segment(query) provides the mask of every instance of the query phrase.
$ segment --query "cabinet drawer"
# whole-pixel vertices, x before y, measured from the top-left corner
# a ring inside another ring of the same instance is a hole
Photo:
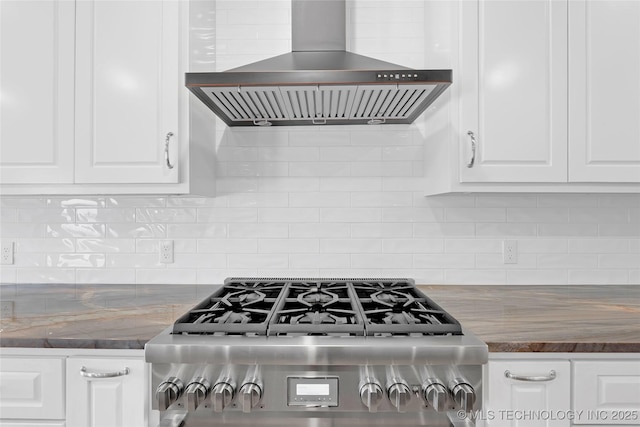
[[[573,361],[573,403],[575,411],[584,411],[584,415],[575,420],[575,424],[601,424],[640,425],[640,359],[636,360],[600,361]]]
[[[65,419],[64,385],[64,358],[46,358],[2,357],[0,361],[0,412],[3,418],[24,419]]]

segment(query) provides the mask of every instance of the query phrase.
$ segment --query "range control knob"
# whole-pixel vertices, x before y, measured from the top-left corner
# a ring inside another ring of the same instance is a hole
[[[262,389],[258,384],[254,383],[246,383],[240,388],[241,399],[242,411],[246,413],[250,412],[259,402],[262,396]]]
[[[379,384],[375,383],[365,383],[360,389],[360,396],[363,403],[372,413],[377,412],[377,408],[381,401],[383,396],[383,391]]]
[[[222,412],[225,407],[230,403],[234,396],[234,389],[230,383],[224,382],[219,382],[213,387],[212,392],[212,404],[214,412]]]
[[[428,405],[438,412],[442,412],[447,410],[449,405],[449,393],[445,386],[442,383],[435,379],[428,379],[423,385],[422,389],[423,391],[423,395]]]
[[[453,396],[454,401],[458,407],[466,412],[472,411],[475,403],[476,397],[475,391],[472,386],[462,379],[454,379],[450,385],[451,392]]]
[[[155,393],[158,406],[160,411],[165,411],[182,395],[184,388],[183,382],[179,379],[175,377],[170,377],[163,381],[157,388]]]
[[[411,391],[407,384],[403,383],[395,383],[389,387],[388,392],[388,397],[392,404],[399,412],[403,412],[411,398]]]
[[[187,407],[189,411],[195,411],[198,407],[207,397],[209,393],[210,389],[210,384],[205,378],[201,377],[197,377],[192,380],[187,386],[186,391]]]

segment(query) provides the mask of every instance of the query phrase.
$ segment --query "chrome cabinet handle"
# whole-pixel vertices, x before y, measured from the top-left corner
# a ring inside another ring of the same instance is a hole
[[[521,376],[512,374],[508,369],[504,373],[505,377],[514,380],[522,381],[537,382],[541,382],[554,380],[556,377],[556,373],[554,369],[550,371],[548,376]]]
[[[80,369],[80,375],[84,377],[91,378],[111,378],[127,375],[131,372],[127,366],[121,371],[110,372],[104,373],[88,372],[85,366]]]
[[[169,151],[169,146],[170,138],[174,136],[173,132],[168,132],[166,135],[164,151],[164,155],[166,163],[166,165],[168,169],[173,169],[174,165],[170,162]]]
[[[468,130],[467,135],[470,137],[471,143],[472,156],[471,159],[467,165],[467,168],[473,168],[475,163],[476,153],[476,145],[477,145],[475,136],[473,132]]]

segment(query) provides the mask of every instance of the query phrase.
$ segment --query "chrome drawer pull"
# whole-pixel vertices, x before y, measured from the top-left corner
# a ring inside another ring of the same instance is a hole
[[[173,169],[174,165],[170,162],[169,151],[169,146],[170,138],[174,136],[173,132],[168,132],[166,135],[164,150],[164,153],[166,165],[168,169]]]
[[[556,377],[556,373],[554,369],[550,371],[548,376],[521,376],[512,374],[508,369],[504,373],[505,377],[514,380],[522,381],[537,382],[541,382],[554,380]]]
[[[470,137],[471,145],[472,156],[468,164],[467,163],[467,168],[473,168],[475,163],[476,153],[476,146],[477,144],[475,136],[473,132],[468,130],[467,135]]]
[[[84,377],[91,378],[111,378],[127,375],[131,372],[127,366],[121,371],[110,372],[104,373],[88,372],[85,366],[80,369],[80,375]]]

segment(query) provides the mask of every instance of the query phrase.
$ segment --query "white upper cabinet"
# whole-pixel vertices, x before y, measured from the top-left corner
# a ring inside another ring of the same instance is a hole
[[[569,169],[569,180],[576,182],[640,182],[640,2],[623,0],[619,1],[573,0],[569,2],[570,19],[569,24],[569,144],[571,155]]]
[[[132,2],[96,0],[76,2],[76,120],[75,125],[76,147],[76,183],[178,183],[179,169],[177,144],[183,143],[179,125],[179,94],[181,76],[179,72],[180,49],[179,36],[179,1],[154,1]],[[165,146],[169,159],[173,168],[166,163]]]
[[[123,1],[100,0],[30,1],[0,0],[0,104],[0,194],[142,194],[146,193],[183,194],[193,192],[203,195],[214,195],[213,149],[203,150],[202,145],[212,146],[214,128],[195,122],[198,171],[194,176],[189,161],[189,92],[184,86],[184,73],[189,65],[189,2],[169,0]]]
[[[434,104],[425,118],[426,152],[426,194],[457,192],[640,192],[640,35],[640,3],[635,1],[557,0],[468,0],[442,3],[434,0],[425,2],[429,23],[449,33],[427,41],[426,57],[429,67],[454,69],[454,83]]]
[[[462,6],[462,70],[461,115],[462,147],[466,149],[467,156],[461,159],[460,178],[461,182],[566,182],[567,154],[566,148],[567,134],[567,31],[567,3],[562,1],[463,1]],[[476,144],[474,164],[470,165],[473,156],[472,137]]]
[[[74,145],[73,114],[74,74],[74,3],[62,1],[0,1],[0,183],[73,183],[74,165],[73,153]]]

